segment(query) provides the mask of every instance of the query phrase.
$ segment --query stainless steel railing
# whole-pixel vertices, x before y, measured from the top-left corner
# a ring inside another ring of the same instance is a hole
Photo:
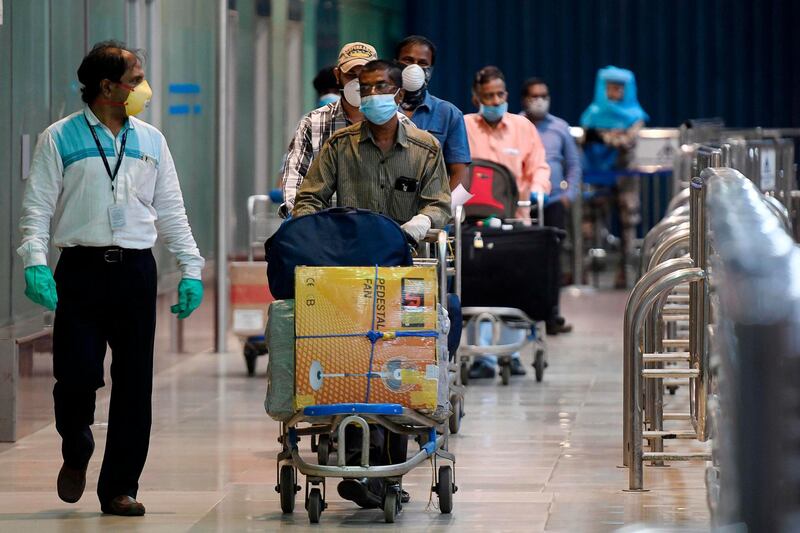
[[[649,461],[660,466],[666,461],[711,459],[710,450],[680,452],[664,450],[665,440],[686,439],[706,442],[710,435],[708,400],[712,392],[709,331],[714,329],[715,312],[711,293],[713,274],[711,259],[714,255],[708,230],[709,209],[718,218],[733,207],[708,198],[709,185],[725,181],[747,181],[737,170],[720,167],[724,151],[717,149],[708,155],[708,160],[714,167],[705,169],[692,179],[688,195],[688,222],[683,201],[673,202],[674,210],[646,236],[642,256],[642,276],[631,293],[626,306],[624,326],[624,407],[623,462],[629,469],[629,491],[643,491],[644,464]],[[664,385],[671,379],[682,379],[688,382],[689,393],[688,412],[664,413]],[[773,224],[788,234],[787,215],[778,203],[761,193],[748,181],[749,191],[758,195],[760,212],[769,214]],[[665,430],[664,422],[669,421],[690,421],[691,427]],[[734,219],[742,214],[725,213]]]
[[[659,464],[666,460],[695,459],[696,455],[665,453],[663,446],[664,439],[698,437],[697,429],[705,426],[705,413],[700,409],[691,409],[687,416],[692,422],[695,431],[665,431],[662,395],[664,378],[688,378],[690,382],[702,383],[703,377],[702,356],[698,347],[702,345],[702,337],[691,333],[687,345],[688,353],[664,351],[665,342],[656,340],[663,329],[664,309],[669,296],[679,287],[689,284],[689,303],[684,306],[690,314],[693,306],[703,307],[704,286],[707,275],[702,254],[697,251],[706,249],[704,226],[705,221],[702,203],[704,191],[702,178],[693,181],[690,191],[690,211],[689,224],[679,224],[673,228],[653,228],[659,233],[652,249],[646,249],[647,270],[634,288],[626,306],[624,338],[625,377],[624,398],[624,464],[629,467],[629,489],[634,491],[643,490],[643,476],[644,462],[649,459]],[[688,368],[665,367],[665,363],[684,361],[690,363]],[[688,246],[691,252],[689,257],[670,258]],[[695,384],[692,392],[698,393],[704,386]],[[650,451],[644,452],[644,439],[648,440]],[[705,405],[694,400],[696,407]],[[639,342],[644,333],[644,342]]]
[[[645,238],[642,251],[641,278],[631,294],[626,307],[624,339],[624,409],[623,462],[629,469],[629,490],[643,490],[644,461],[650,460],[659,465],[668,460],[708,459],[708,454],[696,452],[685,454],[664,451],[664,439],[691,438],[702,441],[707,439],[706,392],[709,387],[705,345],[705,328],[710,314],[708,310],[707,269],[708,248],[705,211],[705,173],[693,179],[687,193],[682,193],[671,202],[672,210]],[[690,397],[688,412],[664,414],[663,386],[667,379],[688,379]],[[664,419],[683,419],[691,422],[691,429],[665,431]],[[722,159],[722,150],[708,150],[703,156],[709,163],[719,166]],[[688,340],[681,335],[680,323],[688,324]],[[649,451],[644,450],[644,440],[648,441]]]

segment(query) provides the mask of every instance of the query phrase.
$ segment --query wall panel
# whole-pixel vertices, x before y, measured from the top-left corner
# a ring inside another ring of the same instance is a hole
[[[162,83],[154,91],[154,98],[162,98],[162,130],[169,144],[178,172],[190,223],[202,255],[207,258],[214,257],[215,203],[216,150],[215,88],[216,72],[216,2],[212,0],[170,0],[160,2]],[[159,267],[162,273],[175,268],[175,262],[171,255],[162,253]]]
[[[11,27],[9,21],[13,7],[5,3],[4,8],[4,22],[0,27],[0,328],[11,322],[11,288],[13,283],[21,283],[20,279],[12,279],[11,275],[12,255],[17,233],[15,229],[16,225],[12,218],[11,177],[11,160],[12,146],[10,130],[12,102],[11,97]]]
[[[27,159],[32,155],[39,134],[50,124],[50,79],[49,0],[30,0],[25,2],[19,1],[14,2],[8,19],[11,27],[11,119],[8,123],[10,127],[10,170],[11,260],[11,305],[12,315],[16,320],[42,311],[40,307],[36,306],[24,296],[24,278],[22,260],[13,250],[18,245],[19,235],[17,229],[25,185],[22,146],[23,135],[28,137],[30,150]]]
[[[496,0],[490,3],[479,0],[409,0],[406,12],[406,33],[420,33],[432,39],[441,50],[430,89],[470,113],[474,110],[470,100],[470,84],[475,71],[487,64],[499,65],[507,77],[513,111],[520,110],[519,89],[525,77],[536,75],[546,78],[551,84],[553,112],[575,123],[591,99],[596,69],[611,64],[633,69],[637,75],[641,103],[651,116],[651,125],[672,126],[689,117],[722,116],[730,126],[800,127],[800,68],[800,32],[794,30],[800,13],[800,3],[789,0],[677,0],[656,2],[648,0]]]

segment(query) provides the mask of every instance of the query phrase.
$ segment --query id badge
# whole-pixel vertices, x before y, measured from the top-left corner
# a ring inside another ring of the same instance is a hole
[[[118,205],[111,205],[108,210],[111,229],[114,230],[122,228],[126,225],[126,218],[125,207]]]

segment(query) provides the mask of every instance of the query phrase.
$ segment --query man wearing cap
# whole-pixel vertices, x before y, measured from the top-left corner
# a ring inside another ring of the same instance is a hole
[[[404,231],[416,241],[422,240],[431,227],[442,228],[450,219],[450,190],[441,147],[432,135],[411,125],[403,123],[397,111],[403,96],[401,67],[393,62],[377,60],[364,65],[359,76],[364,121],[333,134],[315,160],[297,195],[293,216],[302,216],[320,211],[330,206],[332,196],[337,193],[340,205],[365,209],[384,214],[401,224]],[[375,427],[371,432],[374,448],[377,452],[374,464],[393,464],[406,461],[408,437]],[[346,479],[336,488],[341,496],[363,507],[380,507],[383,495],[383,479],[362,480]],[[409,500],[406,492],[401,495],[402,502]]]
[[[451,190],[456,188],[466,174],[467,165],[471,162],[469,146],[463,114],[454,104],[431,95],[428,89],[436,58],[436,46],[428,38],[418,35],[411,35],[399,42],[395,50],[395,59],[405,67],[403,74],[403,84],[405,95],[401,107],[405,115],[409,117],[416,126],[431,133],[440,143],[448,173]]]
[[[300,121],[288,149],[281,172],[284,203],[280,209],[281,215],[285,217],[292,211],[297,193],[313,161],[319,153],[323,145],[334,132],[363,120],[363,115],[360,109],[360,100],[358,76],[363,66],[370,61],[378,59],[376,49],[367,43],[354,42],[344,45],[340,52],[336,66],[333,71],[343,96],[341,99],[318,108],[305,115]],[[411,124],[411,120],[397,112],[404,124]]]

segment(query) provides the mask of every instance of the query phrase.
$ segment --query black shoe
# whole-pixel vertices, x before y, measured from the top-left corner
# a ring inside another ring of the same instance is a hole
[[[114,498],[106,504],[101,505],[101,509],[104,514],[111,514],[121,516],[143,516],[145,513],[145,507],[140,503],[130,496],[126,495],[122,495]]]
[[[557,335],[561,333],[568,333],[572,331],[574,327],[570,324],[568,324],[564,321],[563,317],[559,317],[559,318],[553,321],[546,324],[546,331],[548,335]]]
[[[407,491],[403,490],[401,490],[401,503],[408,503],[410,500],[410,495]]]
[[[57,479],[57,491],[61,500],[68,503],[76,503],[81,497],[84,491],[86,482],[86,472],[88,464],[82,468],[72,468],[63,463]]]
[[[469,379],[486,379],[495,377],[495,370],[491,367],[482,363],[474,362],[471,367],[469,371]]]
[[[345,479],[338,484],[337,489],[339,495],[344,499],[352,501],[361,507],[367,509],[372,509],[381,507],[381,498],[369,490],[366,480],[350,479]]]
[[[522,364],[520,359],[512,358],[510,363],[511,375],[514,376],[522,376],[526,375],[526,371]]]

